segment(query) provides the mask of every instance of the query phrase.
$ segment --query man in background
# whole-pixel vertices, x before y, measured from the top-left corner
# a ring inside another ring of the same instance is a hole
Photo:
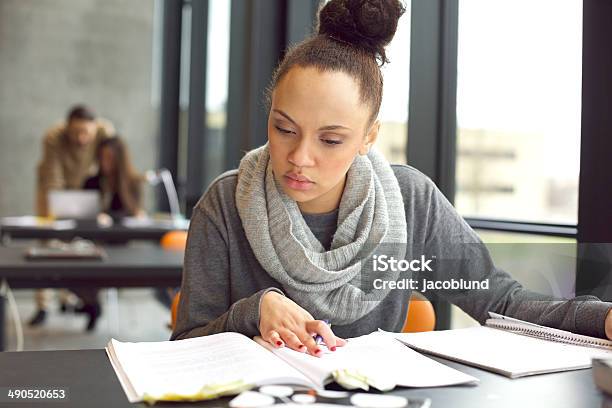
[[[116,132],[110,122],[96,117],[94,111],[84,105],[77,105],[70,109],[65,121],[49,129],[44,136],[42,144],[42,157],[37,170],[37,190],[36,199],[37,215],[45,217],[50,216],[48,200],[48,193],[52,190],[81,189],[86,178],[95,174],[96,153],[97,147],[101,140],[111,136]],[[37,311],[28,323],[33,326],[42,324],[46,320],[48,301],[50,294],[50,290],[39,290],[36,294]],[[60,294],[63,311],[67,305],[76,303],[75,296],[63,289]]]

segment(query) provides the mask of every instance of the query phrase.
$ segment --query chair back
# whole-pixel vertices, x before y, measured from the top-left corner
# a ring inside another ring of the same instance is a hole
[[[171,305],[171,327],[173,331],[174,331],[176,324],[178,309],[178,307],[180,299],[180,291],[178,291],[174,296]]]
[[[434,330],[436,320],[434,308],[430,301],[426,299],[423,295],[417,292],[413,292],[409,303],[409,307],[408,311],[402,332],[407,333],[430,331]]]
[[[168,250],[177,251],[184,251],[186,246],[187,236],[187,231],[175,230],[177,231],[170,231],[164,234],[161,239],[160,242],[161,247]]]

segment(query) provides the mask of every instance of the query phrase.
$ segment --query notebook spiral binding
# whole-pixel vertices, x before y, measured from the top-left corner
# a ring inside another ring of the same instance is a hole
[[[516,333],[538,338],[567,344],[605,349],[605,350],[612,351],[612,342],[602,339],[574,334],[574,333],[554,329],[533,327],[527,327],[509,322],[497,321],[491,319],[487,321],[487,326],[502,329]]]

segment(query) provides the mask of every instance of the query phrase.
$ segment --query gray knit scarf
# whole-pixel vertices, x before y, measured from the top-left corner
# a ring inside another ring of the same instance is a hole
[[[362,266],[375,250],[377,255],[385,254],[403,260],[407,238],[407,230],[404,206],[399,184],[389,164],[382,154],[373,149],[367,156],[357,156],[349,169],[339,208],[337,229],[333,237],[330,250],[326,251],[307,226],[296,202],[287,196],[275,180],[269,158],[268,144],[247,153],[240,163],[236,192],[236,205],[247,238],[256,258],[269,275],[280,283],[288,296],[318,319],[329,319],[332,323],[340,325],[352,323],[372,311],[387,294],[388,290],[361,287]],[[393,280],[398,277],[396,272],[376,272],[378,278]]]

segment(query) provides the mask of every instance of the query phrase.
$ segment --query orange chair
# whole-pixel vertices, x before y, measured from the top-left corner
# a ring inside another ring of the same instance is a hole
[[[177,230],[165,233],[160,240],[160,246],[166,250],[175,251],[184,251],[186,247],[187,235],[187,231]],[[174,330],[176,322],[179,299],[180,299],[180,290],[172,297],[171,308],[171,328]],[[168,292],[170,293],[174,291],[172,288],[167,288]]]
[[[187,235],[186,231],[177,230],[175,231],[170,231],[164,234],[160,240],[160,244],[164,249],[176,251],[184,251],[186,247]]]
[[[174,296],[171,305],[171,329],[174,331],[176,324],[178,309],[178,307],[180,299],[180,291],[178,291]]]
[[[413,292],[409,303],[409,307],[408,311],[402,332],[407,333],[431,331],[435,328],[435,312],[430,301],[426,299],[423,295],[417,292]]]

